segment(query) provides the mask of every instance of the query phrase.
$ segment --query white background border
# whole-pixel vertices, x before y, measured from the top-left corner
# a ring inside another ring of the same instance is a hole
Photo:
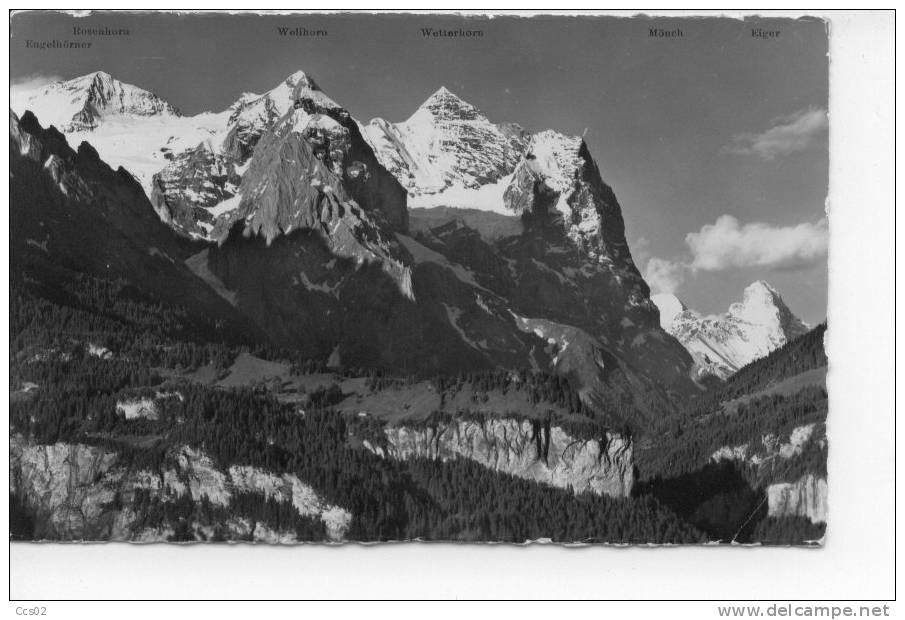
[[[803,13],[822,15],[831,21],[831,78],[830,299],[828,340],[830,408],[829,527],[824,549],[730,548],[640,548],[422,544],[315,546],[265,548],[246,545],[202,546],[99,544],[83,545],[11,544],[11,597],[30,600],[78,598],[321,598],[393,598],[794,599],[889,599],[895,597],[894,563],[894,339],[894,149],[893,15],[887,12],[845,13],[815,10]],[[67,605],[67,617],[95,616],[97,610],[83,605]],[[140,618],[161,612],[158,606],[130,606],[129,614]],[[254,606],[229,605],[216,613],[256,615]],[[659,608],[655,615],[685,617],[682,608]],[[795,15],[803,12],[759,11],[763,14]],[[2,253],[8,283],[8,246]],[[195,606],[193,614],[207,615],[212,610]],[[646,11],[650,13],[682,15],[687,12]],[[496,613],[510,614],[513,609],[501,608]]]

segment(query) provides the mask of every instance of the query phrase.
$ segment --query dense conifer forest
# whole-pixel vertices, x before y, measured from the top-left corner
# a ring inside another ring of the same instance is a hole
[[[14,287],[11,305],[11,430],[42,444],[66,442],[100,446],[119,453],[122,466],[155,471],[165,466],[171,447],[186,445],[202,448],[221,467],[252,465],[274,471],[295,473],[326,500],[349,509],[354,518],[346,537],[351,540],[493,540],[513,542],[544,538],[568,542],[701,542],[705,535],[680,520],[651,497],[617,499],[556,489],[501,473],[464,460],[444,462],[417,459],[403,463],[382,459],[352,442],[356,424],[372,423],[350,420],[330,409],[337,395],[336,387],[314,392],[303,417],[293,405],[280,403],[265,390],[249,388],[222,389],[164,377],[164,369],[191,369],[207,364],[226,369],[239,351],[235,345],[184,339],[187,321],[178,309],[162,308],[137,295],[123,295],[115,283],[87,278],[77,298],[65,296],[58,302],[36,295],[33,287],[26,282]],[[138,491],[130,506],[142,515],[140,527],[176,524],[173,540],[187,539],[189,521],[215,524],[228,514],[248,516],[278,529],[290,529],[302,540],[324,540],[323,524],[259,493],[235,496],[228,509],[213,507],[207,499],[186,497],[167,503]],[[544,402],[586,418],[590,427],[598,428],[567,380],[543,373],[524,372],[513,375],[497,372],[435,378],[435,383],[445,395],[469,385],[479,394],[494,390],[520,390],[535,402]],[[183,398],[159,400],[158,419],[126,419],[115,411],[117,400],[177,389]],[[17,529],[28,531],[29,514],[14,500]],[[370,387],[377,390],[399,380],[369,375]],[[115,359],[90,352],[88,344],[116,351]],[[321,365],[298,360],[294,369],[324,370]],[[278,353],[258,348],[254,352],[276,357]],[[29,383],[39,387],[26,393],[21,387]]]
[[[386,460],[361,447],[359,440],[384,422],[354,419],[332,410],[344,396],[338,383],[311,391],[303,416],[295,405],[279,402],[263,385],[227,389],[194,383],[184,374],[207,365],[223,375],[242,351],[288,363],[295,374],[337,372],[337,378],[363,376],[372,392],[419,381],[414,377],[393,377],[368,369],[327,369],[323,361],[309,360],[255,342],[239,332],[235,337],[182,308],[160,302],[124,281],[68,273],[56,287],[25,277],[12,279],[10,309],[10,430],[40,444],[64,442],[101,446],[118,453],[124,467],[156,471],[166,466],[173,448],[184,445],[203,449],[221,468],[244,464],[297,475],[329,502],[345,507],[354,516],[346,537],[351,540],[493,540],[515,542],[543,538],[566,542],[684,543],[731,539],[782,544],[820,537],[821,528],[805,520],[767,518],[756,506],[765,480],[759,472],[745,467],[707,474],[710,487],[702,486],[701,469],[718,446],[757,442],[766,429],[782,435],[797,425],[826,420],[826,390],[812,385],[790,395],[773,394],[742,400],[732,416],[713,424],[721,403],[748,395],[782,377],[825,364],[821,328],[748,367],[669,418],[656,431],[642,433],[620,422],[620,411],[593,411],[565,378],[537,371],[485,371],[435,377],[432,382],[444,404],[469,389],[475,410],[438,411],[421,425],[456,416],[481,418],[489,393],[518,393],[577,436],[596,436],[610,429],[636,438],[636,466],[642,482],[632,498],[618,499],[557,489],[488,469],[472,461]],[[222,537],[221,523],[230,516],[244,516],[277,530],[294,532],[300,540],[325,540],[323,523],[261,493],[237,494],[226,507],[212,505],[206,497],[183,496],[172,503],[137,491],[129,506],[141,516],[138,527],[173,526],[172,540],[194,539],[189,522],[210,524],[211,541]],[[182,398],[158,399],[158,419],[126,419],[115,410],[118,400],[178,391]],[[786,465],[789,477],[805,471],[825,474],[826,451],[812,447]],[[12,497],[13,537],[28,539],[36,524],[18,498]],[[755,515],[741,533],[729,531],[750,513]],[[689,496],[710,499],[690,502],[675,499]],[[123,507],[118,497],[111,509]]]

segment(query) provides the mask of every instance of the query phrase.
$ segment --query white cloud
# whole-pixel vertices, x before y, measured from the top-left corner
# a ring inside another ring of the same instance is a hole
[[[753,155],[765,160],[771,160],[777,157],[806,149],[824,133],[828,126],[826,109],[810,107],[787,116],[776,119],[771,127],[760,133],[745,133],[734,136],[731,144],[726,147],[727,152],[742,155]]]
[[[804,223],[784,227],[755,222],[742,225],[736,217],[722,214],[713,224],[704,225],[699,231],[687,234],[685,239],[689,254],[674,261],[651,256],[643,275],[653,294],[674,294],[690,274],[750,268],[764,268],[774,270],[789,270],[803,268],[814,264],[826,257],[828,246],[828,223],[825,217],[814,223]]]
[[[795,269],[813,264],[826,256],[828,244],[828,225],[825,217],[814,224],[805,222],[794,226],[776,227],[763,223],[750,223],[742,225],[734,216],[722,215],[714,223],[703,226],[699,232],[689,233],[685,238],[693,259],[688,264],[690,269],[697,271],[721,271],[734,268],[763,267],[774,269]]]
[[[33,90],[40,87],[64,79],[60,76],[54,75],[33,74],[28,76],[12,79],[10,82],[10,89]]]
[[[62,80],[62,77],[55,75],[50,75],[35,74],[10,80],[10,101],[12,109],[17,110],[20,101],[31,92],[45,85]]]
[[[688,267],[682,263],[653,257],[648,262],[644,277],[654,294],[674,294],[679,287],[684,281],[686,272]]]

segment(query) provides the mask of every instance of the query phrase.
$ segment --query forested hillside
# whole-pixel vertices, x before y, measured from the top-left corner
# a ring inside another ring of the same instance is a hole
[[[670,418],[663,420],[659,429],[639,442],[635,460],[643,481],[636,490],[640,494],[650,493],[705,531],[724,539],[789,544],[820,539],[824,533],[825,487],[828,448],[826,436],[828,397],[825,381],[827,360],[823,344],[827,326],[825,322],[764,358],[751,363]],[[815,495],[801,485],[823,484],[823,490]],[[808,499],[789,502],[788,493],[806,495]],[[810,518],[802,518],[805,510]],[[794,502],[806,501],[808,506]]]

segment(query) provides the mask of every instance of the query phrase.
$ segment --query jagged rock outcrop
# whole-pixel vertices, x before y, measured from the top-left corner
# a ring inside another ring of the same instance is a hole
[[[352,138],[348,130],[330,116],[318,112],[310,113],[301,107],[292,110],[261,138],[256,147],[254,156],[228,209],[222,205],[207,213],[216,213],[219,217],[210,229],[209,237],[225,242],[234,226],[240,225],[245,235],[261,236],[270,244],[277,236],[297,230],[312,230],[320,233],[335,254],[361,263],[372,262],[380,265],[396,282],[406,296],[411,296],[411,274],[396,240],[385,232],[388,226],[382,207],[390,208],[391,200],[386,205],[376,197],[380,190],[369,186],[369,177],[377,172],[368,170],[366,164],[353,159]],[[354,191],[380,206],[368,212],[352,196]],[[398,209],[405,210],[404,196],[399,196]],[[404,218],[397,217],[397,224],[404,226]]]
[[[827,441],[825,423],[810,423],[794,427],[789,431],[787,439],[772,433],[764,434],[756,444],[747,443],[733,446],[722,446],[712,454],[711,461],[731,460],[746,464],[754,469],[766,490],[769,517],[795,516],[806,517],[814,523],[825,523],[827,512],[827,486],[825,469],[814,470],[812,465],[808,467],[805,474],[796,479],[789,471],[806,451],[813,448],[823,453],[822,462],[825,466]]]
[[[813,523],[827,523],[827,492],[828,488],[826,479],[812,474],[806,474],[796,481],[772,484],[767,488],[768,514],[772,517],[806,517]]]
[[[13,145],[21,156],[26,157],[34,161],[41,161],[41,148],[40,141],[36,139],[29,132],[24,130],[20,125],[20,119],[11,109],[9,112],[9,130],[11,145]],[[29,118],[35,118],[32,114]]]
[[[826,445],[825,425],[814,423],[796,426],[789,432],[788,439],[784,440],[772,433],[765,434],[760,439],[759,445],[747,443],[733,446],[722,446],[711,455],[711,461],[730,460],[746,461],[752,465],[757,466],[768,464],[775,465],[774,460],[788,460],[801,455],[808,443],[814,440],[822,450]]]
[[[631,440],[617,434],[607,432],[601,438],[587,439],[573,436],[561,427],[538,421],[508,418],[490,419],[481,421],[463,420],[419,426],[390,425],[384,428],[385,441],[365,442],[368,448],[383,457],[404,460],[414,458],[442,459],[467,458],[493,470],[579,493],[588,492],[615,497],[629,497],[634,480]]]
[[[705,317],[693,310],[688,309],[672,295],[654,295],[654,302],[661,306],[661,319],[673,315],[664,328],[684,346],[695,359],[697,376],[701,377],[709,375],[725,378],[751,362],[765,356],[774,350],[808,331],[809,327],[791,312],[775,289],[763,280],[752,283],[745,289],[742,302],[732,304],[726,314]],[[682,311],[676,312],[676,307],[681,307]]]
[[[133,500],[139,491],[148,492],[155,502],[174,502],[187,497],[197,504],[205,498],[214,506],[228,508],[234,493],[259,492],[277,501],[291,503],[301,515],[317,517],[324,522],[330,540],[341,541],[352,519],[348,510],[324,502],[313,489],[291,474],[278,474],[250,466],[234,466],[225,471],[219,470],[212,459],[200,451],[185,447],[171,451],[167,462],[172,463],[158,471],[130,469],[116,452],[90,445],[62,443],[47,445],[34,444],[17,435],[10,438],[10,493],[35,517],[35,539],[162,541],[172,535],[175,522],[149,527],[145,525],[145,516],[133,510]],[[296,542],[293,532],[274,532],[264,524],[251,522],[238,516],[219,523],[192,523],[192,529],[199,540],[210,538],[215,524],[222,527],[221,533],[233,538],[261,540],[267,542]]]
[[[97,275],[135,285],[159,299],[192,309],[190,323],[208,334],[215,323],[233,338],[257,332],[247,319],[241,316],[183,264],[182,259],[197,249],[181,239],[158,219],[137,181],[122,168],[114,170],[101,160],[96,150],[84,141],[73,151],[63,134],[53,128],[43,129],[34,114],[27,113],[20,119],[10,112],[10,257],[12,277],[23,278],[55,287],[60,269]]]
[[[173,157],[171,163],[154,177],[151,198],[161,220],[178,230],[187,232],[191,237],[206,238],[212,233],[217,216],[229,212],[231,206],[237,206],[236,196],[241,179],[240,169],[234,160],[215,150],[209,142],[203,142],[197,148],[185,151]]]
[[[244,219],[246,231],[272,240],[277,235],[334,222],[347,211],[367,211],[371,218],[403,233],[407,228],[405,193],[394,177],[382,168],[348,112],[323,93],[311,78],[299,71],[262,96],[246,94],[228,109],[224,138],[219,143],[209,140],[173,157],[171,162],[154,177],[151,198],[162,218],[181,231],[195,237],[223,242],[234,223]],[[353,231],[359,240],[380,234],[372,223],[367,231]],[[326,238],[332,239],[333,232],[325,225]]]

